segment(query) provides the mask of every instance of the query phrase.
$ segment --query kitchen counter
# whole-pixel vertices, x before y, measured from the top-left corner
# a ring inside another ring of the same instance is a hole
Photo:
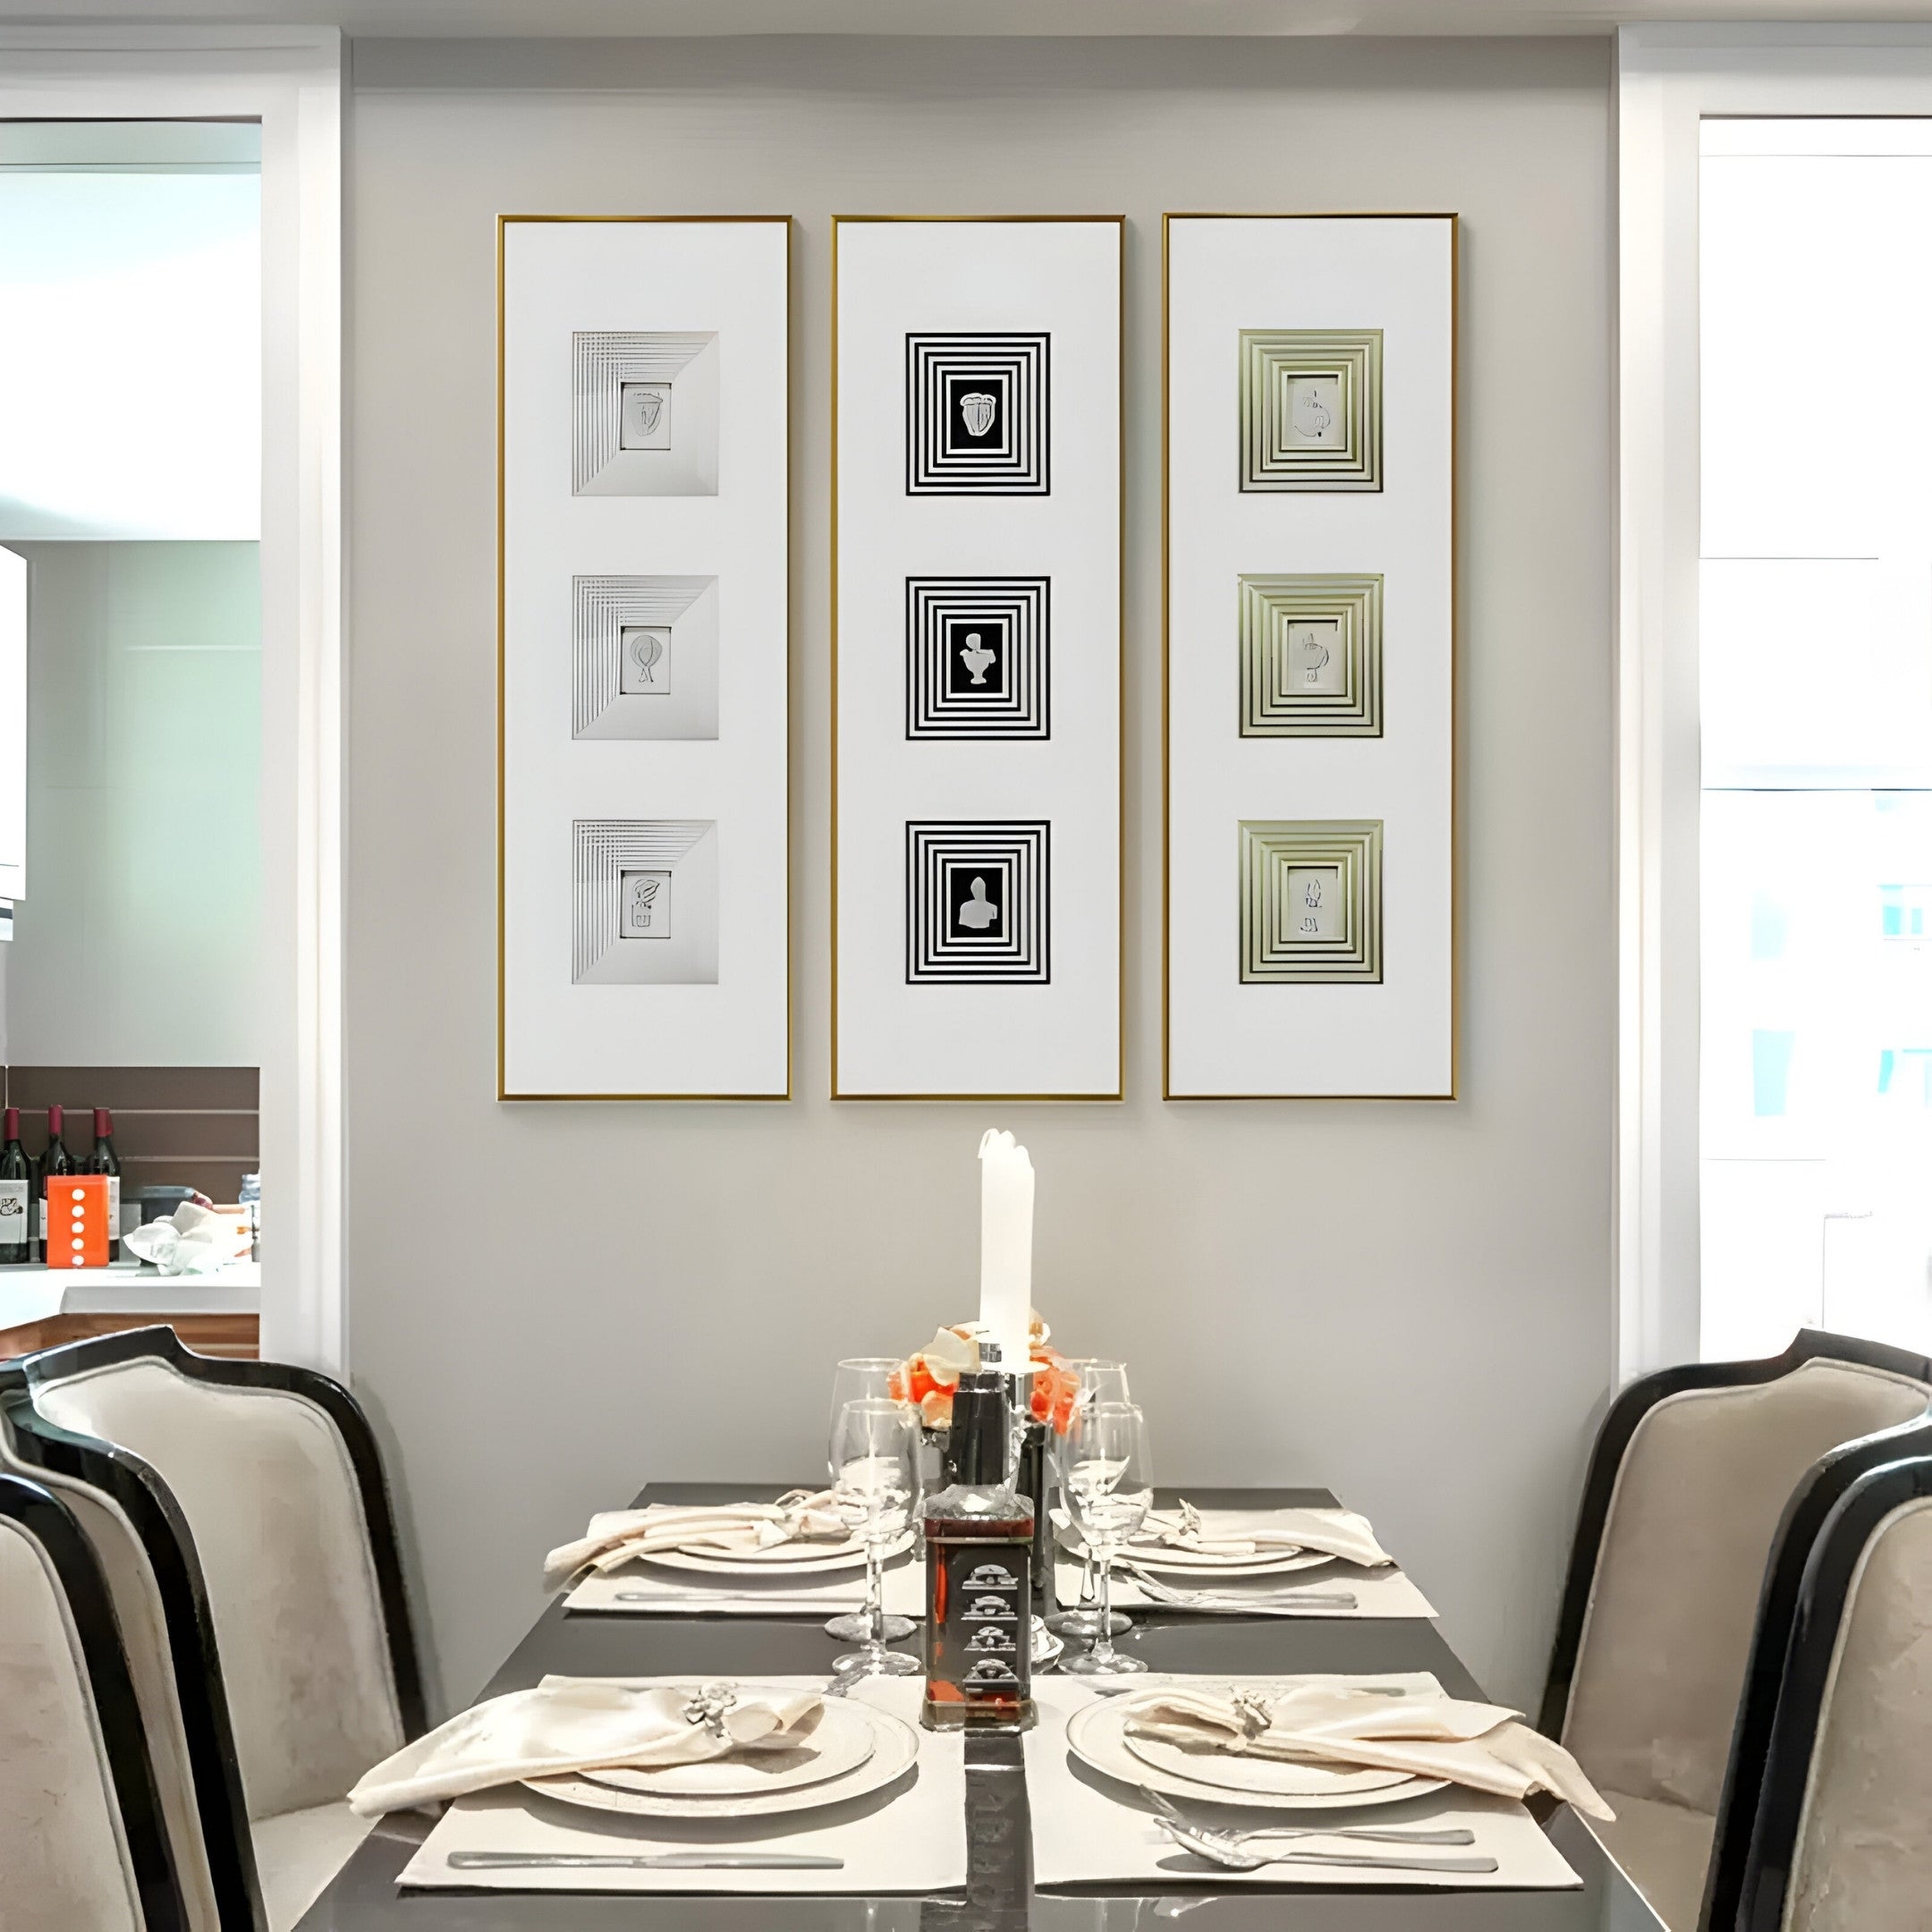
[[[214,1353],[254,1355],[260,1298],[260,1265],[238,1261],[214,1275],[167,1276],[146,1267],[54,1269],[37,1264],[0,1268],[0,1359],[72,1339],[167,1321],[174,1324],[186,1344]]]

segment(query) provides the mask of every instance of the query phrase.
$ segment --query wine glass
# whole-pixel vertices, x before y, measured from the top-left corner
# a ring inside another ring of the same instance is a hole
[[[866,1556],[866,1633],[860,1650],[835,1658],[834,1670],[846,1675],[915,1674],[923,1667],[916,1657],[886,1649],[887,1625],[882,1606],[883,1569],[886,1550],[907,1530],[917,1492],[917,1428],[910,1407],[890,1400],[862,1398],[845,1402],[832,1430],[833,1509],[863,1545]]]
[[[1143,1523],[1152,1502],[1152,1483],[1145,1419],[1141,1411],[1131,1403],[1098,1402],[1076,1408],[1066,1435],[1060,1439],[1058,1456],[1062,1492],[1081,1539],[1096,1553],[1099,1569],[1099,1599],[1096,1634],[1089,1650],[1062,1662],[1062,1671],[1074,1674],[1108,1674],[1147,1670],[1145,1661],[1119,1653],[1113,1645],[1112,1565],[1114,1557]]]
[[[1069,1358],[1062,1366],[1076,1377],[1075,1409],[1098,1402],[1131,1402],[1125,1364],[1114,1359]],[[1083,1545],[1081,1585],[1077,1607],[1056,1612],[1046,1619],[1049,1630],[1089,1640],[1099,1634],[1095,1557],[1091,1545]],[[1121,1613],[1113,1613],[1109,1635],[1119,1635],[1130,1627],[1129,1620]]]
[[[890,1401],[890,1382],[902,1364],[894,1358],[868,1357],[842,1359],[836,1365],[831,1406],[831,1431],[828,1440],[828,1473],[835,1481],[838,1472],[838,1429],[843,1412],[849,1402],[868,1400]],[[863,1642],[872,1631],[872,1621],[865,1611],[855,1611],[833,1616],[823,1626],[827,1634],[844,1642]],[[911,1635],[916,1625],[904,1616],[891,1614],[883,1616],[883,1635],[888,1642]]]

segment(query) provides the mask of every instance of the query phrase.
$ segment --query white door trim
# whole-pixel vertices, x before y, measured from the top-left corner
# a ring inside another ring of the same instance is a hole
[[[1792,24],[1657,24],[1620,28],[1617,38],[1619,218],[1616,793],[1619,969],[1615,1210],[1618,1382],[1699,1353],[1699,798],[1698,621],[1699,534],[1699,122],[1712,116],[1932,115],[1932,26]]]
[[[342,294],[343,38],[334,28],[0,27],[0,118],[244,118],[261,122],[263,233],[263,1013],[261,1152],[265,1208],[262,1312],[263,1354],[343,1374],[347,1360],[344,1252],[343,965]]]

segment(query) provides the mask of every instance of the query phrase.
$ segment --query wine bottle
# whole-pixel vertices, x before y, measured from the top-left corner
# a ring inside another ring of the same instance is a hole
[[[34,1168],[19,1139],[20,1111],[16,1106],[4,1109],[4,1125],[0,1125],[0,1265],[23,1265],[32,1258],[33,1239],[30,1216],[34,1199]]]
[[[122,1165],[114,1147],[111,1110],[97,1107],[93,1111],[94,1144],[92,1153],[82,1165],[82,1172],[109,1177],[107,1219],[109,1264],[121,1259],[120,1225]]]
[[[49,1224],[47,1192],[49,1180],[75,1173],[75,1165],[62,1140],[64,1120],[64,1107],[51,1105],[47,1109],[47,1142],[36,1168],[36,1191],[38,1212],[38,1237],[41,1261],[50,1262],[48,1244]]]

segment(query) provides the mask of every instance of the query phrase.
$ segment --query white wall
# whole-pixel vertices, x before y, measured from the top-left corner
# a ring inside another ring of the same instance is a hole
[[[48,1065],[256,1065],[259,1059],[260,622],[256,543],[55,542],[10,544],[30,561],[29,732],[29,896],[19,903],[4,983],[6,1055],[14,1063]]]
[[[357,1385],[387,1436],[445,1696],[470,1694],[538,1608],[540,1554],[647,1478],[813,1476],[833,1357],[904,1348],[974,1306],[978,1133],[996,1119],[1030,1142],[1039,1174],[1038,1297],[1068,1344],[1130,1359],[1166,1481],[1324,1480],[1372,1515],[1444,1612],[1445,1631],[1498,1695],[1526,1699],[1539,1682],[1583,1455],[1609,1380],[1613,944],[1610,861],[1607,47],[1591,42],[832,41],[357,44],[352,172],[352,568],[349,969],[352,1348]],[[1159,1097],[1159,217],[1164,209],[1458,209],[1464,216],[1462,423],[1462,1096],[1457,1104],[1162,1103]],[[1123,1106],[832,1105],[827,1094],[829,216],[834,212],[1125,212],[1128,226],[1128,1086]],[[495,1100],[495,216],[499,212],[792,212],[795,245],[792,787],[796,1100],[789,1106],[500,1106]]]

